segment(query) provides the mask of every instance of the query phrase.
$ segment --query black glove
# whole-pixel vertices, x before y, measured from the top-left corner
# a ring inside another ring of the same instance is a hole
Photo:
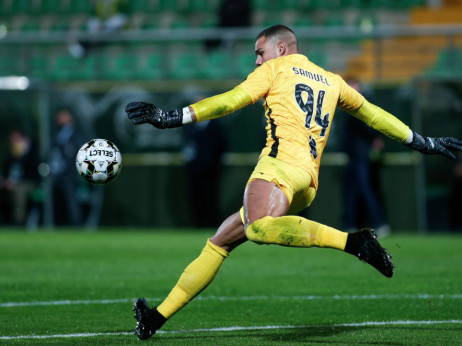
[[[182,109],[177,109],[167,112],[152,104],[143,102],[132,102],[126,105],[125,110],[129,119],[132,120],[133,124],[136,125],[147,123],[149,123],[156,127],[160,129],[171,128],[182,126],[183,117],[183,113]]]
[[[457,157],[449,150],[458,151],[462,151],[462,141],[455,138],[449,137],[434,138],[428,137],[424,137],[413,131],[413,140],[408,146],[413,149],[425,154],[441,154],[450,159],[454,159]]]

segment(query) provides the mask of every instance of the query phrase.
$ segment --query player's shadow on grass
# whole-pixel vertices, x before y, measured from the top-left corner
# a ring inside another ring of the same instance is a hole
[[[250,330],[226,332],[226,334],[210,333],[205,332],[198,335],[187,335],[163,334],[158,336],[162,341],[189,342],[195,343],[195,339],[202,344],[218,344],[216,345],[233,343],[234,344],[240,343],[242,338],[243,344],[252,344],[252,342],[260,344],[271,344],[275,343],[288,344],[337,344],[374,345],[406,345],[406,342],[375,341],[368,339],[360,341],[358,337],[351,337],[343,338],[340,336],[333,338],[332,337],[342,334],[356,333],[361,332],[366,329],[370,329],[375,327],[361,326],[345,326],[316,325],[291,329],[287,328],[264,330]]]
[[[364,330],[373,328],[374,327],[360,326],[342,326],[320,325],[312,325],[305,328],[287,329],[284,332],[280,332],[284,329],[274,331],[274,333],[261,335],[262,339],[273,342],[289,343],[330,344],[349,344],[351,343],[357,345],[406,345],[406,343],[387,341],[373,340],[367,339],[363,341],[358,337],[349,337],[343,338],[340,334],[362,333]]]

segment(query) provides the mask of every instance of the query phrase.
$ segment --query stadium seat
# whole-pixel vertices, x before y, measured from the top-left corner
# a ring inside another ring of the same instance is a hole
[[[284,1],[276,0],[253,0],[253,6],[254,10],[269,11],[277,11],[285,9],[285,3]]]
[[[211,11],[216,11],[218,7],[218,2],[216,1],[204,0],[189,0],[187,8],[188,12],[201,13]]]
[[[180,9],[181,11],[181,6],[179,6],[179,1],[177,0],[169,0],[167,1],[159,1],[160,4],[159,9],[160,11],[167,12],[178,12]]]
[[[287,9],[302,9],[306,6],[308,5],[309,1],[291,0],[282,0],[281,3],[282,8]]]
[[[63,18],[59,18],[54,21],[51,24],[49,28],[50,31],[69,31],[71,26],[71,22],[70,18],[66,18],[62,19]]]
[[[16,55],[17,54],[11,54],[5,55],[1,54],[0,57],[0,76],[16,75],[21,74],[20,63],[20,61]]]
[[[98,77],[97,72],[101,70],[100,66],[101,62],[100,56],[97,54],[93,54],[91,53],[81,59],[80,64],[80,71],[79,78],[77,79],[84,80],[93,80]]]
[[[237,69],[238,77],[241,78],[246,78],[248,74],[252,72],[255,69],[256,65],[255,66],[256,59],[255,55],[252,55],[251,52],[244,52],[239,55],[237,59]]]
[[[462,76],[462,49],[457,49],[454,48],[450,49],[445,49],[441,50],[438,54],[437,60],[434,66],[428,70],[425,74],[429,75],[440,76],[444,76],[448,75],[455,76]]]
[[[141,79],[156,80],[161,79],[164,75],[164,68],[162,63],[164,56],[159,53],[150,52],[145,54],[140,59],[140,67],[138,70],[136,77]]]
[[[200,54],[196,52],[189,52],[183,53],[179,52],[174,58],[171,67],[169,71],[171,77],[175,79],[191,79],[200,78],[202,73],[203,65],[203,60]]]
[[[153,16],[146,18],[142,21],[140,28],[144,30],[157,29],[159,29],[161,26],[161,18],[158,17],[160,16],[153,15]]]
[[[338,15],[331,15],[327,17],[323,24],[323,25],[333,27],[340,26],[344,26],[345,24],[345,20],[342,16]]]
[[[56,14],[60,14],[64,12],[63,4],[63,0],[43,0],[39,2],[38,12],[41,14],[51,14],[49,15]]]
[[[183,29],[188,28],[191,26],[187,17],[177,16],[176,16],[172,22],[170,24],[170,28],[173,29]]]
[[[38,19],[30,17],[24,21],[20,27],[20,31],[23,32],[37,32],[41,30],[41,23]]]
[[[326,63],[326,57],[324,53],[319,51],[312,51],[307,54],[309,60],[318,65],[324,68],[327,68]]]
[[[141,0],[130,0],[129,5],[129,9],[130,13],[140,13],[138,14],[147,13],[158,13],[162,11],[161,6],[161,1]]]
[[[208,15],[200,21],[200,27],[203,28],[213,28],[217,26],[218,24],[218,18],[214,15]]]
[[[230,77],[231,67],[231,60],[228,52],[220,51],[216,50],[218,51],[214,51],[207,56],[207,65],[204,71],[204,77],[211,79],[224,79]]]
[[[131,53],[126,53],[109,51],[104,53],[104,62],[102,72],[102,78],[106,79],[129,80],[134,78],[136,71],[138,67],[138,55]]]
[[[293,22],[293,26],[296,27],[309,27],[313,25],[312,19],[304,17],[299,17]]]
[[[42,49],[36,49],[31,57],[28,62],[28,71],[27,75],[31,76],[32,78],[41,79],[47,79],[49,76],[49,63],[50,61],[47,56],[47,51]]]
[[[12,14],[28,14],[31,9],[32,5],[32,1],[28,0],[14,0],[13,2],[12,0],[11,13]]]
[[[54,61],[54,65],[49,76],[53,79],[61,81],[74,80],[78,80],[82,78],[81,73],[82,60],[74,58],[75,57],[70,56],[66,51],[57,56],[56,60]]]
[[[84,14],[88,15],[93,13],[94,11],[94,6],[92,1],[72,0],[70,0],[69,6],[68,8],[68,12],[74,14]]]
[[[272,15],[270,12],[270,14],[266,16],[262,23],[263,28],[264,27],[267,27],[279,24],[281,24],[281,19],[280,15]]]

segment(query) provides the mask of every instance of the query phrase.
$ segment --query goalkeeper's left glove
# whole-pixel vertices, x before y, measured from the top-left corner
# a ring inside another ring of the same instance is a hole
[[[147,123],[149,123],[156,127],[160,129],[171,128],[182,126],[183,120],[183,109],[177,109],[167,112],[152,104],[144,102],[131,102],[126,105],[125,110],[129,119],[132,120],[133,124],[136,125]]]
[[[456,158],[455,154],[449,150],[458,151],[462,151],[462,141],[455,138],[449,137],[434,138],[430,137],[424,137],[413,131],[413,139],[411,143],[406,144],[411,148],[425,154],[441,154],[448,158],[452,159]]]

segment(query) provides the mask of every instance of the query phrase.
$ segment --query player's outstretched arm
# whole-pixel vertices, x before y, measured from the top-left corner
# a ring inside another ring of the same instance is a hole
[[[180,109],[176,109],[169,111],[165,111],[158,107],[152,104],[144,102],[130,102],[125,108],[128,118],[136,125],[148,123],[156,127],[161,129],[178,127],[192,122],[209,120],[221,117],[235,111],[252,103],[252,99],[248,93],[240,87],[236,87],[230,91],[217,95],[205,99],[187,107]]]
[[[455,159],[456,157],[452,151],[462,151],[462,141],[455,138],[449,137],[434,138],[430,137],[425,137],[411,130],[412,138],[407,145],[411,148],[425,154],[440,154],[450,159]]]
[[[160,129],[179,127],[186,123],[189,123],[193,121],[193,116],[188,106],[182,109],[176,109],[169,111],[165,111],[158,107],[150,103],[142,102],[132,102],[126,105],[125,110],[129,119],[131,120],[134,125],[138,125],[148,123]]]
[[[397,118],[376,105],[374,105],[366,100],[359,109],[349,112],[353,115],[371,127],[392,138],[405,144],[410,148],[425,154],[440,154],[451,159],[455,159],[455,154],[451,151],[462,151],[462,141],[451,137],[444,137],[440,138],[424,137],[413,131],[405,124]]]

